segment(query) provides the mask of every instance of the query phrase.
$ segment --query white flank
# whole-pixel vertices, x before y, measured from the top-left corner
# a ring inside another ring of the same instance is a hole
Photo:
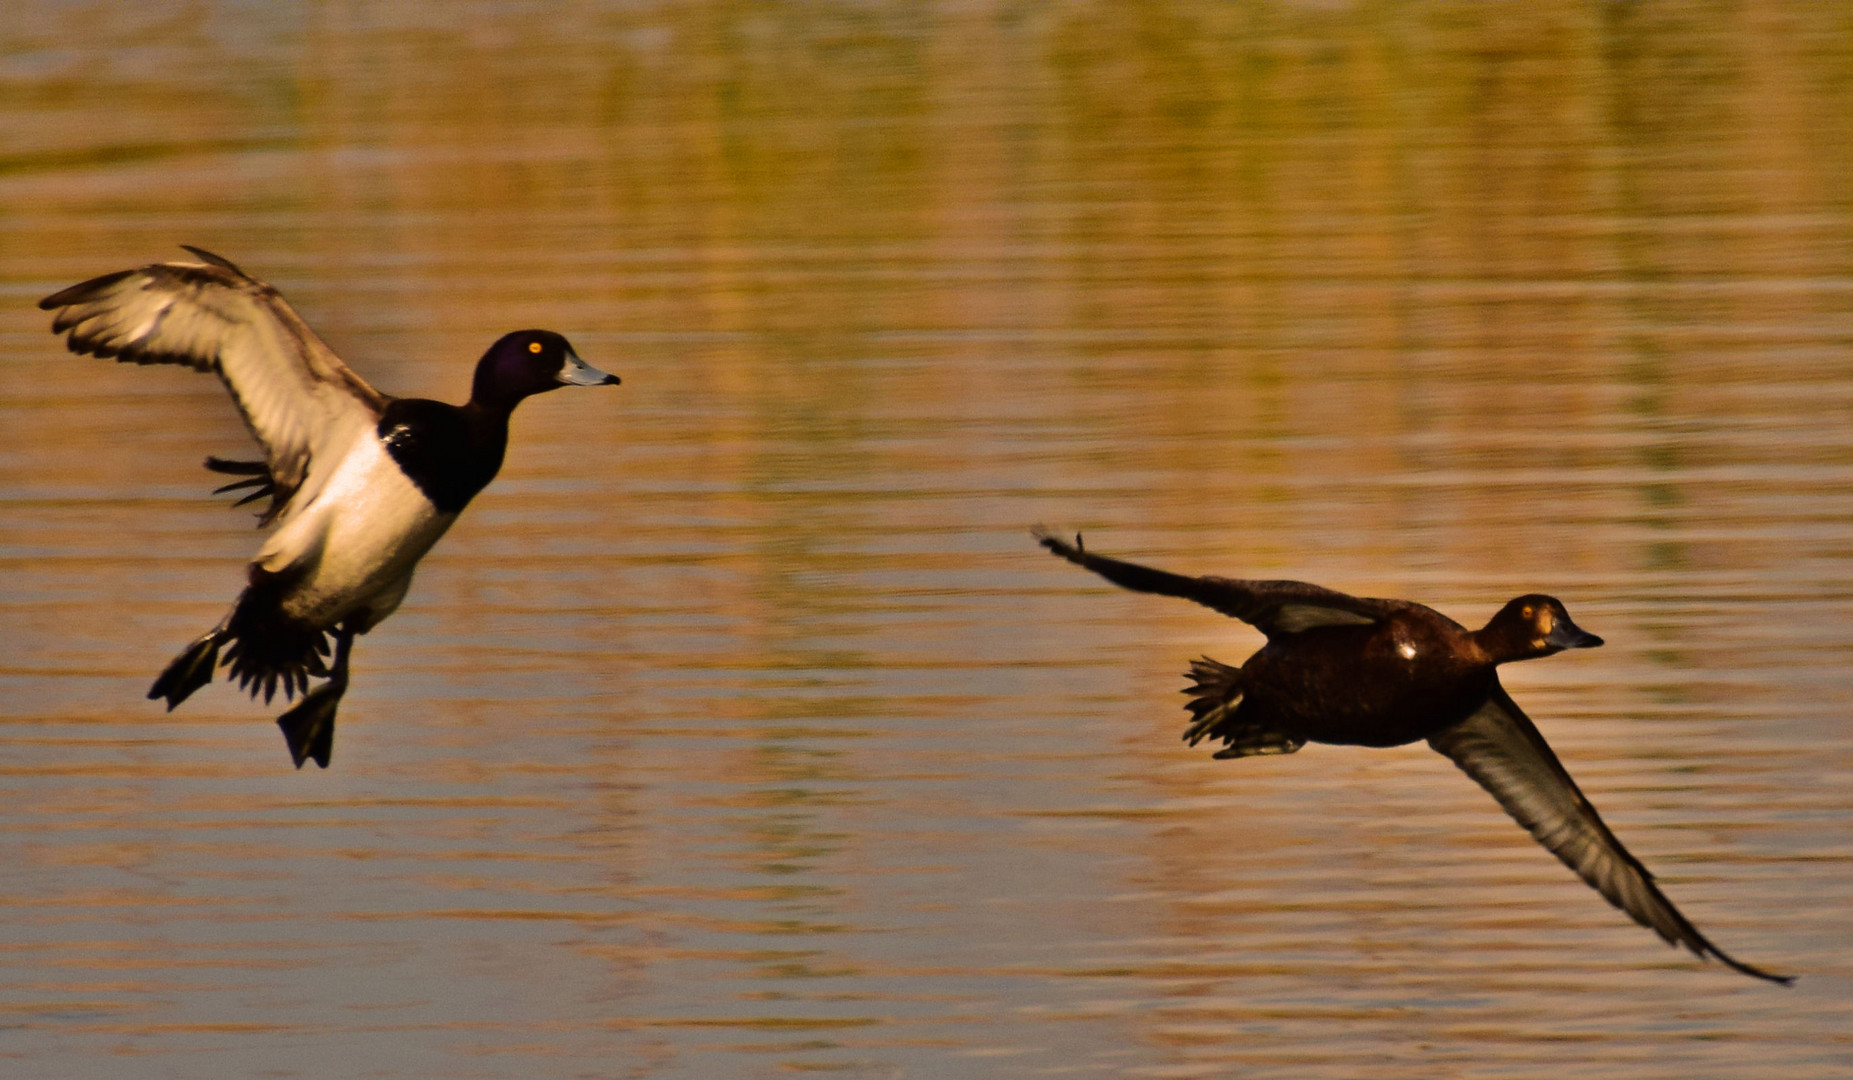
[[[373,430],[363,430],[321,488],[276,532],[252,562],[268,572],[299,571],[305,574],[283,603],[285,614],[320,628],[330,628],[362,609],[368,609],[363,631],[391,614],[403,597],[415,565],[455,520],[456,514],[440,513],[391,458]]]

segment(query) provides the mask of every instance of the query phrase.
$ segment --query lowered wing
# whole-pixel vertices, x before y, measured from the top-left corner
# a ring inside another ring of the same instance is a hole
[[[1462,722],[1428,739],[1432,747],[1449,758],[1491,793],[1502,806],[1542,844],[1617,907],[1668,942],[1682,945],[1701,957],[1708,955],[1745,974],[1787,985],[1793,978],[1772,974],[1731,958],[1700,933],[1658,888],[1652,875],[1612,834],[1533,725],[1506,692],[1497,685],[1487,703]]]

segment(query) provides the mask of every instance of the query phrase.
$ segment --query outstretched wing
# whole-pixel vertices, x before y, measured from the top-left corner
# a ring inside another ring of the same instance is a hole
[[[171,363],[217,374],[230,392],[246,424],[264,450],[280,509],[303,484],[318,454],[328,448],[331,462],[363,429],[375,426],[388,400],[345,365],[269,285],[252,278],[226,259],[188,246],[203,262],[158,263],[102,276],[62,290],[39,302],[40,309],[56,311],[52,331],[64,335],[72,352],[144,364]]]
[[[1132,590],[1184,598],[1253,625],[1270,637],[1294,634],[1318,626],[1372,624],[1407,606],[1404,602],[1356,597],[1312,584],[1293,581],[1244,580],[1180,575],[1085,552],[1078,535],[1073,546],[1040,528],[1033,533],[1042,545],[1062,558],[1090,570],[1113,583]]]
[[[1701,957],[1708,955],[1745,974],[1786,984],[1793,978],[1771,974],[1738,961],[1717,948],[1684,917],[1654,883],[1653,875],[1618,842],[1555,756],[1539,732],[1502,687],[1496,686],[1487,703],[1465,720],[1428,739],[1432,747],[1449,758],[1485,788],[1534,837],[1614,905],[1670,943],[1682,945]]]

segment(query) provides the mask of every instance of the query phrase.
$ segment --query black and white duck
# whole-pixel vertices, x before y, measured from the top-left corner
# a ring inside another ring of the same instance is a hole
[[[208,469],[243,477],[218,490],[251,489],[238,504],[269,496],[259,527],[275,526],[248,568],[248,584],[220,623],[186,647],[158,678],[147,696],[165,699],[170,710],[211,680],[221,661],[249,693],[303,698],[278,719],[298,769],[306,759],[328,766],[338,702],[347,688],[352,638],[374,628],[402,603],[418,562],[501,468],[512,410],[526,397],[564,386],[614,385],[621,380],[587,365],[559,333],[530,329],[503,335],[476,365],[471,399],[463,405],[382,395],[340,360],[277,292],[222,257],[188,246],[201,261],[158,263],[104,275],[64,289],[40,301],[72,352],[143,364],[177,364],[218,375],[263,451],[263,461],[206,460]]]

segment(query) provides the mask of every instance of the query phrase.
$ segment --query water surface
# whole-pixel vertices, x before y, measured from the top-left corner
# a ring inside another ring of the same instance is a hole
[[[1853,540],[1853,17],[1837,5],[463,4],[348,3],[153,7],[25,1],[0,18],[0,858],[0,1061],[21,1076],[497,1077],[846,1075],[944,1077],[1828,1076],[1853,1070]],[[267,711],[219,684],[168,715],[142,694],[175,650],[219,617],[258,538],[198,464],[248,438],[212,379],[66,355],[31,302],[83,277],[177,254],[180,241],[220,251],[276,285],[383,391],[458,400],[481,348],[512,327],[554,327],[625,384],[524,405],[504,472],[425,563],[402,611],[358,645],[332,770],[293,772]],[[1177,741],[1187,658],[1242,659],[1257,635],[1190,604],[1118,592],[1032,546],[1035,523],[1086,531],[1091,548],[1193,572],[1307,579],[1362,594],[1416,597],[1475,624],[1520,591],[1551,591],[1608,647],[1511,669],[1506,680],[1618,833],[1698,926],[1738,957],[1803,977],[1786,992],[1668,950],[1584,888],[1446,761],[1421,746],[1219,763]]]

